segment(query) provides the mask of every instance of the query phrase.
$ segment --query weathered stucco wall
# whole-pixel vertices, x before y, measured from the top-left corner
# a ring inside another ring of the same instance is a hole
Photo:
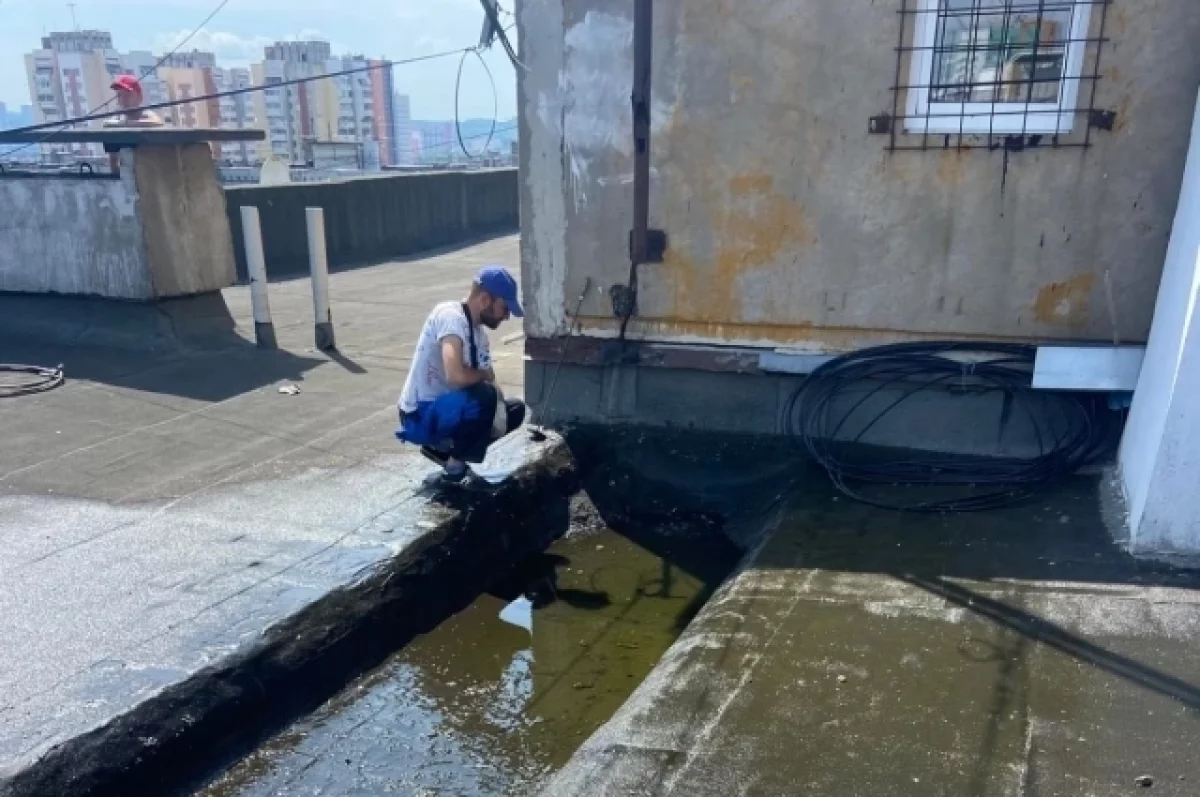
[[[656,0],[655,7],[651,223],[671,236],[667,261],[641,268],[639,313],[631,334],[653,340],[849,348],[900,338],[965,337],[1142,341],[1146,339],[1179,188],[1200,67],[1200,19],[1192,0],[1150,0],[1111,6],[1095,107],[1117,111],[1116,130],[1093,133],[1091,149],[886,152],[887,138],[868,134],[868,118],[892,109],[901,0]],[[583,306],[588,334],[613,335],[607,287],[627,281],[632,198],[632,151],[629,99],[632,77],[632,5],[583,0],[522,0],[517,6],[525,71],[520,72],[523,266],[531,337],[561,334],[586,276],[598,287]]]
[[[137,212],[136,193],[130,180],[119,179],[48,177],[32,178],[0,178],[0,292],[98,295],[126,299],[149,299],[151,290],[142,224]]]
[[[140,213],[143,217],[151,279],[156,297],[185,296],[215,291],[233,284],[235,273],[232,240],[223,191],[217,179],[210,148],[206,143],[177,147],[143,147],[132,150],[132,164],[138,191]]]
[[[223,192],[217,180],[210,149],[205,143],[180,146],[142,146],[121,151],[121,177],[0,176],[0,292],[94,296],[125,300],[154,300],[214,292],[234,283],[234,257]]]

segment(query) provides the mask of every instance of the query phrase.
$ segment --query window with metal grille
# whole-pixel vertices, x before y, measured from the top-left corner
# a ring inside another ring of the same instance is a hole
[[[1105,126],[1104,114],[1097,115],[1094,108],[1108,0],[899,0],[902,29],[898,50],[895,113],[872,120],[872,130],[891,133],[892,149],[912,148],[911,142],[897,142],[897,133],[921,135],[921,150],[931,146],[992,147],[1012,137],[1049,136],[1053,145],[1088,145],[1091,126]],[[1071,132],[1085,131],[1081,140],[1064,141]],[[878,129],[883,118],[886,130]]]

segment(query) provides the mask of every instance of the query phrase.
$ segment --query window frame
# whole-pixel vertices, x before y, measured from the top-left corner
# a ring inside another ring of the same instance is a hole
[[[908,90],[904,132],[911,134],[1067,134],[1073,131],[1078,108],[1079,90],[1082,82],[1094,0],[1045,0],[1052,4],[1072,3],[1073,7],[1058,101],[1054,104],[1042,102],[1018,103],[1006,102],[930,101],[937,45],[936,40],[943,0],[915,0],[918,8],[915,14],[910,80],[913,87]],[[1013,4],[1030,3],[1034,0],[981,0],[984,4],[1009,2]]]

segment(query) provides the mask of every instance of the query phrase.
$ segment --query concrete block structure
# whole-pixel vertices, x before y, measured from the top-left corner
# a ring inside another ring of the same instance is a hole
[[[0,216],[21,222],[0,227],[0,292],[91,296],[125,300],[150,301],[215,292],[234,283],[234,250],[222,191],[218,182],[208,138],[262,137],[258,131],[184,130],[113,130],[64,133],[59,138],[90,144],[122,145],[120,175],[56,174],[9,172],[0,177]]]

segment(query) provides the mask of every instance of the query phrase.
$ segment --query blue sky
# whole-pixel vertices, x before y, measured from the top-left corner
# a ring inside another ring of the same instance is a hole
[[[356,53],[393,60],[472,45],[478,40],[484,14],[477,0],[232,0],[187,46],[214,51],[222,63],[236,67],[261,59],[263,45],[281,39],[318,38],[330,41],[335,54]],[[165,52],[199,24],[220,2],[216,0],[74,0],[79,27],[111,30],[117,49]],[[68,0],[0,0],[0,100],[11,106],[29,103],[23,55],[37,47],[44,32],[73,28]],[[413,118],[453,118],[457,57],[394,68],[397,90],[411,95]],[[486,76],[478,63],[466,64],[461,110],[464,116],[491,116],[493,100]],[[498,46],[484,56],[496,77],[501,119],[515,116],[515,76],[502,50]],[[511,10],[513,0],[501,0],[501,5]]]

